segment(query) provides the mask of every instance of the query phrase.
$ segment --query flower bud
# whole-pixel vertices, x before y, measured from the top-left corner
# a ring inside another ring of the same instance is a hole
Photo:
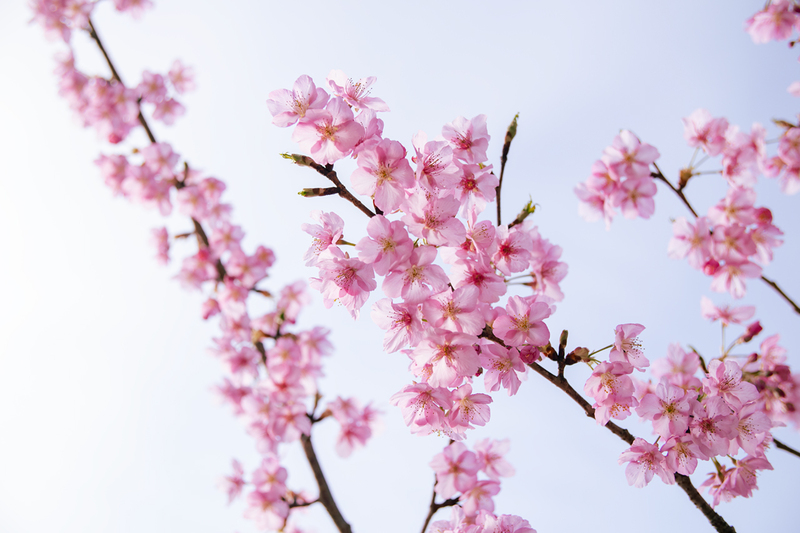
[[[759,321],[757,321],[752,323],[747,327],[747,331],[740,337],[742,343],[746,343],[751,341],[754,337],[760,333],[763,329]]]
[[[703,266],[703,272],[708,276],[712,276],[716,273],[720,266],[719,262],[713,259],[709,259]]]
[[[572,365],[582,361],[585,362],[589,362],[590,358],[589,356],[590,352],[588,348],[584,347],[577,347],[571,352],[566,356],[565,361],[566,365]]]

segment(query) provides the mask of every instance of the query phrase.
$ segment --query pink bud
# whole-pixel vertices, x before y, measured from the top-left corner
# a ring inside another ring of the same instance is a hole
[[[749,342],[754,337],[760,333],[763,329],[759,321],[757,321],[752,323],[747,327],[747,331],[741,336],[742,342]]]
[[[719,262],[713,259],[709,259],[703,266],[703,271],[707,276],[711,276],[715,275],[720,266]]]

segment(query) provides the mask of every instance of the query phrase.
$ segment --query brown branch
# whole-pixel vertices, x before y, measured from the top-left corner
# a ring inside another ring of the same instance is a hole
[[[458,498],[452,498],[448,499],[441,503],[435,503],[436,495],[435,489],[436,481],[435,481],[428,513],[425,520],[422,528],[421,533],[425,533],[426,530],[432,518],[436,512],[440,509],[456,505],[458,504],[459,500]]]
[[[90,19],[88,19],[89,33],[97,45],[105,59],[114,79],[124,87],[126,87],[109,56]],[[209,248],[209,241],[205,232],[199,222],[193,217],[191,217],[195,230],[199,245]],[[157,141],[140,109],[139,108],[138,119],[151,143],[156,144]],[[217,281],[223,281],[226,275],[226,271],[220,259],[217,259],[215,266],[218,277]],[[188,164],[184,162],[184,181],[176,180],[174,185],[178,190],[186,186],[185,180],[189,170]]]
[[[687,493],[689,498],[708,520],[715,529],[721,533],[735,533],[734,527],[728,524],[713,508],[702,496],[693,485],[691,479],[687,476],[675,473],[676,484]]]
[[[301,166],[307,166],[312,168],[332,182],[336,187],[338,195],[347,200],[354,205],[361,211],[370,218],[377,215],[355,197],[344,185],[339,179],[334,169],[332,164],[324,166],[317,163],[310,157],[298,154],[290,154],[286,153],[281,156],[288,159]],[[306,190],[314,190],[312,189],[303,189]]]
[[[501,167],[498,182],[499,182],[496,188],[496,200],[497,222],[498,226],[502,224],[501,219],[501,190],[505,168],[511,143],[516,134],[519,113],[517,113],[508,127],[504,141],[501,157]]]
[[[113,77],[116,81],[125,86],[122,80],[114,66],[99,37],[94,27],[90,18],[88,19],[89,33],[92,38],[95,41],[104,57],[111,71]],[[142,113],[140,107],[138,117],[139,121],[143,127],[151,143],[155,143],[157,142]]]
[[[668,185],[671,190],[681,199],[684,204],[697,219],[699,216],[687,199],[682,191],[673,186],[671,182],[666,178],[658,167],[654,162],[653,164],[658,171],[654,173],[651,173],[651,177],[659,179],[663,182]]]
[[[774,438],[772,440],[776,447],[800,458],[800,451],[796,450],[792,448],[780,441]]]
[[[587,417],[595,419],[595,410],[587,400],[577,391],[573,388],[565,378],[553,374],[537,363],[531,363],[527,365],[540,375],[567,394],[571,398],[583,409]],[[608,422],[605,427],[614,434],[630,445],[634,442],[635,438],[629,431],[617,425],[612,422]]]
[[[653,164],[658,172],[651,173],[651,177],[658,179],[667,184],[672,191],[678,196],[687,208],[688,208],[695,218],[699,218],[699,216],[681,190],[673,186],[671,182],[666,178],[656,164],[654,162]],[[777,292],[793,309],[795,313],[800,314],[800,306],[791,299],[777,284],[777,283],[761,275],[761,280],[763,281]]]
[[[796,313],[800,314],[800,306],[796,303],[778,286],[776,282],[769,279],[762,275],[761,280],[763,281],[775,290],[779,295],[785,299],[794,310]]]
[[[312,444],[310,435],[303,435],[301,437],[301,442],[306,456],[311,467],[319,488],[319,501],[324,507],[333,520],[340,533],[352,533],[351,528],[342,515],[334,500],[331,492],[323,473]]]
[[[311,501],[298,501],[295,496],[292,502],[287,502],[290,509],[294,508],[298,508],[305,507],[312,505],[319,502],[319,499]]]

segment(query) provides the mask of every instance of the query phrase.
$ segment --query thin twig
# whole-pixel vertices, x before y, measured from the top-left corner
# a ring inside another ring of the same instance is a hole
[[[775,281],[769,279],[762,275],[761,279],[775,290],[782,297],[790,304],[793,308],[796,313],[800,314],[800,307],[779,287]]]
[[[288,159],[301,166],[307,166],[312,168],[332,182],[336,187],[338,195],[350,202],[366,215],[370,218],[377,215],[366,206],[351,193],[339,179],[332,164],[329,164],[324,166],[317,163],[310,157],[298,154],[290,154],[286,153],[281,156]],[[313,189],[304,189],[305,192]],[[332,194],[332,190],[327,194]]]
[[[690,211],[694,215],[695,219],[699,217],[697,213],[691,205],[687,199],[682,191],[673,186],[671,182],[666,178],[658,167],[654,162],[653,164],[658,171],[654,173],[651,173],[651,177],[659,179],[668,185],[671,190],[681,199],[684,204]]]
[[[428,514],[427,515],[422,528],[421,533],[425,533],[426,530],[432,518],[437,511],[442,508],[453,506],[458,504],[459,500],[458,498],[452,498],[448,499],[441,503],[436,503],[436,493],[435,491],[436,481],[434,481],[434,490],[433,490]]]
[[[323,473],[312,444],[310,435],[302,435],[301,436],[301,442],[308,461],[311,467],[319,488],[319,501],[324,506],[340,533],[352,533],[351,528],[342,515],[334,500],[331,492]]]
[[[496,199],[497,221],[498,226],[502,225],[501,216],[501,191],[505,167],[506,165],[511,143],[516,134],[519,113],[517,113],[508,127],[505,138],[501,156],[501,166],[498,184],[496,188]]]
[[[779,441],[773,437],[773,442],[777,448],[785,451],[800,458],[800,451],[796,450],[792,448],[780,441]]]

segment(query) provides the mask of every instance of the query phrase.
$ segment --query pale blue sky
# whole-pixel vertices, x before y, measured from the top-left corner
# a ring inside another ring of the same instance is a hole
[[[300,199],[297,190],[326,184],[309,170],[290,166],[277,154],[295,150],[289,131],[273,127],[264,101],[271,90],[290,86],[301,73],[321,81],[333,67],[353,77],[378,76],[373,93],[388,102],[385,135],[405,143],[420,129],[433,136],[454,117],[487,114],[493,140],[489,158],[497,164],[504,129],[519,111],[519,133],[512,146],[502,200],[509,219],[530,196],[541,206],[534,216],[543,236],[562,247],[571,272],[562,285],[567,297],[549,323],[552,332],[569,329],[571,342],[592,347],[608,345],[616,323],[639,322],[648,327],[643,336],[650,359],[663,355],[669,342],[689,343],[708,353],[718,348],[719,330],[699,318],[699,299],[704,294],[721,303],[731,299],[709,292],[707,278],[665,255],[673,218],[687,213],[661,186],[652,220],[614,221],[611,231],[579,219],[573,189],[621,128],[629,128],[661,151],[660,168],[672,178],[692,154],[683,141],[681,119],[700,106],[743,126],[796,115],[797,102],[785,88],[800,76],[796,54],[783,44],[754,45],[741,26],[762,2],[631,1],[515,2],[196,2],[162,0],[138,22],[100,4],[94,21],[124,79],[133,85],[143,69],[166,71],[176,57],[195,68],[199,89],[184,99],[188,112],[173,128],[155,127],[191,164],[227,182],[235,218],[247,232],[245,246],[270,245],[279,256],[269,288],[314,274],[300,260],[309,240],[299,229],[312,209],[336,210],[345,218],[348,241],[364,234],[364,218],[340,199]],[[0,310],[0,530],[7,532],[252,532],[240,502],[229,507],[214,483],[235,456],[251,470],[259,459],[241,424],[209,392],[223,373],[206,351],[216,328],[199,319],[200,295],[183,291],[172,278],[178,266],[158,267],[149,240],[150,228],[163,224],[157,214],[112,197],[91,161],[114,150],[81,126],[57,94],[53,56],[60,45],[46,41],[22,1],[0,6],[0,102],[0,151],[5,168],[0,175],[0,283],[5,305]],[[491,424],[473,436],[511,437],[516,476],[504,482],[497,511],[522,515],[539,531],[709,531],[709,526],[680,490],[656,480],[643,490],[629,487],[617,459],[625,444],[584,417],[578,406],[533,374],[515,398],[496,397]],[[446,440],[411,436],[387,398],[411,379],[404,356],[381,352],[381,333],[365,315],[355,324],[343,309],[324,310],[318,297],[303,322],[331,326],[337,354],[327,363],[323,394],[354,394],[383,408],[385,429],[370,446],[344,461],[323,445],[336,428],[321,424],[314,436],[335,494],[355,531],[417,532],[427,511],[433,475],[427,464]],[[740,531],[795,529],[800,461],[776,450],[768,456],[777,470],[762,475],[754,498],[721,505],[717,510]],[[775,181],[759,184],[759,204],[770,206],[788,238],[766,273],[800,299],[797,197],[780,196]],[[744,303],[756,305],[767,336],[779,331],[796,365],[800,319],[766,287],[753,283]],[[703,211],[725,193],[720,179],[692,183],[687,192]],[[83,35],[76,42],[79,67],[105,74],[100,56]],[[292,487],[314,487],[297,449],[286,451]],[[327,518],[313,509],[304,522],[320,533],[334,530]],[[777,437],[800,448],[797,432],[779,428]],[[569,375],[579,389],[588,372],[575,368]],[[190,228],[177,216],[168,223],[174,231]],[[648,436],[641,426],[627,424],[635,433]],[[698,485],[709,466],[694,477]]]

